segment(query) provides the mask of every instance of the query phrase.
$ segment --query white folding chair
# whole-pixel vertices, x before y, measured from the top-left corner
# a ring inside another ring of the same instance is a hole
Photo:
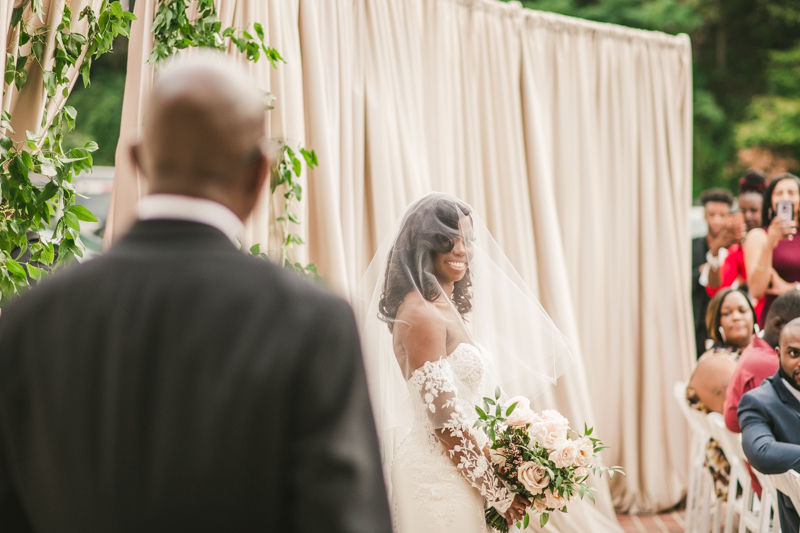
[[[687,493],[685,520],[685,532],[690,533],[707,533],[711,531],[712,507],[718,507],[713,490],[713,478],[705,466],[705,453],[706,445],[710,437],[709,425],[704,414],[691,408],[686,399],[686,383],[679,381],[674,384],[673,392],[677,403],[692,432],[690,455],[689,483]],[[713,514],[720,515],[719,511]]]
[[[759,517],[754,508],[757,497],[752,487],[752,480],[745,464],[745,460],[740,441],[740,435],[732,432],[727,429],[723,416],[718,413],[709,413],[708,420],[712,430],[712,435],[720,445],[731,467],[729,481],[728,496],[724,526],[724,533],[732,533],[736,515],[739,520],[738,533],[752,532],[757,533],[759,526]],[[737,498],[739,487],[741,487],[742,496]]]
[[[776,489],[778,491],[790,498],[795,509],[800,509],[800,474],[793,470],[791,470],[783,474],[771,475],[767,476],[771,481]]]
[[[753,468],[753,471],[762,487],[761,507],[759,512],[760,516],[759,533],[778,533],[781,531],[780,526],[778,508],[777,491],[769,476],[765,475]]]

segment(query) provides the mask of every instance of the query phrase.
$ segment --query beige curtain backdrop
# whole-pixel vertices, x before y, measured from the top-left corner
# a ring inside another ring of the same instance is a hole
[[[266,62],[250,67],[255,82],[278,97],[268,120],[270,135],[315,148],[320,158],[320,168],[308,173],[300,229],[307,237],[308,246],[298,250],[298,260],[314,260],[329,287],[347,297],[356,286],[381,239],[410,202],[433,189],[453,193],[472,204],[558,325],[579,345],[579,364],[536,404],[561,410],[576,427],[588,422],[612,449],[603,455],[606,463],[623,465],[629,473],[608,485],[600,480],[598,506],[582,503],[546,527],[553,532],[619,531],[611,507],[637,512],[668,509],[681,501],[688,467],[685,429],[669,392],[675,380],[687,378],[692,357],[688,216],[691,180],[691,58],[688,38],[627,29],[523,9],[517,5],[483,0],[217,0],[223,25],[261,22],[287,63],[274,70]],[[154,73],[147,65],[154,2],[137,2],[129,59],[121,136],[107,242],[120,238],[135,218],[135,204],[147,187],[127,158],[129,143],[136,137]],[[260,241],[275,250],[275,201],[266,193],[248,226],[247,244]]]
[[[43,81],[43,66],[48,69],[52,69],[55,51],[55,33],[51,28],[57,28],[62,19],[65,5],[69,5],[72,13],[71,31],[87,36],[88,24],[87,19],[79,20],[81,12],[88,5],[97,13],[102,4],[102,0],[42,0],[44,16],[42,21],[27,8],[23,20],[31,34],[36,29],[46,25],[50,27],[45,39],[45,48],[41,65],[31,57],[28,61],[26,68],[28,74],[27,81],[22,90],[18,92],[14,83],[3,85],[2,109],[12,114],[11,125],[16,132],[15,140],[24,142],[27,130],[42,135],[49,127],[52,120],[65,104],[66,99],[59,90],[54,98],[47,102],[47,96]],[[13,56],[15,61],[21,55],[30,55],[31,44],[18,47],[19,38],[18,31],[9,29],[14,6],[23,5],[21,1],[3,0],[0,4],[0,48]],[[68,69],[67,76],[70,80],[69,88],[70,92],[79,77],[79,69],[85,55],[81,55],[75,66]],[[2,64],[4,70],[6,56],[4,52]],[[42,119],[46,116],[46,123],[42,127]]]

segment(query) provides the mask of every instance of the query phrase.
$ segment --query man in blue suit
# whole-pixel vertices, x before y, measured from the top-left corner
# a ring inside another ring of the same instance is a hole
[[[788,323],[781,332],[778,350],[780,367],[777,373],[743,396],[738,407],[738,418],[742,431],[742,441],[745,454],[752,467],[765,474],[780,474],[790,470],[800,471],[800,317]],[[800,517],[789,498],[779,492],[779,510],[781,530],[788,533],[800,531]]]

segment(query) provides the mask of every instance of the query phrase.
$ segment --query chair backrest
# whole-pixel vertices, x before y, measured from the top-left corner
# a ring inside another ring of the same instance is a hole
[[[686,398],[686,390],[687,386],[685,382],[681,381],[677,381],[674,386],[673,393],[676,401],[682,413],[689,424],[693,431],[707,434],[710,433],[708,423],[704,414],[697,410],[691,408]]]
[[[711,435],[720,445],[729,463],[740,462],[743,466],[746,461],[741,443],[741,435],[730,431],[725,424],[724,418],[720,413],[712,412],[707,415],[707,420],[711,431]]]
[[[790,498],[795,508],[800,508],[800,475],[795,471],[791,470],[785,473],[767,476],[778,491]]]

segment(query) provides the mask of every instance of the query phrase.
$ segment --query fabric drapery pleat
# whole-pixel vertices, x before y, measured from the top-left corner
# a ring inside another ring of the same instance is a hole
[[[574,341],[579,363],[536,403],[537,408],[557,408],[578,428],[586,421],[612,449],[602,454],[605,463],[625,466],[629,476],[598,481],[599,504],[577,503],[568,515],[554,516],[548,529],[562,531],[619,531],[611,505],[629,511],[658,511],[675,506],[684,494],[688,462],[686,431],[669,392],[673,382],[688,377],[692,348],[687,214],[691,185],[691,63],[689,39],[589,22],[488,0],[216,0],[223,26],[260,22],[287,63],[273,70],[266,61],[248,66],[256,83],[278,97],[268,121],[270,135],[316,149],[321,166],[305,174],[300,231],[309,245],[296,250],[298,261],[313,260],[328,286],[345,297],[351,296],[382,238],[410,202],[433,190],[452,193],[470,203],[487,223],[491,232],[560,328]],[[141,112],[152,82],[152,69],[143,63],[149,54],[153,3],[137,2],[138,21],[134,24],[112,212],[106,241],[118,239],[135,217],[135,203],[146,188],[127,160],[127,146],[141,126]],[[274,221],[281,203],[266,192],[248,225],[247,244],[260,242],[273,252],[280,237]]]

